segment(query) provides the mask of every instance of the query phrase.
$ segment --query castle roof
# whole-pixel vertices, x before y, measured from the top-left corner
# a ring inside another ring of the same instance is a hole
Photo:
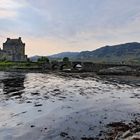
[[[19,39],[13,39],[7,38],[7,41],[4,43],[10,45],[15,45],[24,44],[21,39],[21,37],[17,38]]]

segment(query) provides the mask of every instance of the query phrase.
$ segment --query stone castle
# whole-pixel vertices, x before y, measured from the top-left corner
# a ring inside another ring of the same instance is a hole
[[[3,44],[3,49],[0,49],[0,58],[1,62],[3,60],[12,61],[16,61],[14,62],[19,61],[19,62],[22,61],[27,61],[27,55],[25,55],[25,43],[22,42],[21,37],[17,38],[19,39],[13,39],[7,38],[6,42],[4,43]]]

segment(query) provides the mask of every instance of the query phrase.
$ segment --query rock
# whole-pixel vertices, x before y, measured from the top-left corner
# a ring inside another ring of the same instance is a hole
[[[36,126],[34,125],[29,126],[32,128]]]
[[[61,132],[60,135],[62,137],[68,136],[69,135],[65,132]]]
[[[140,132],[140,128],[133,128],[132,131],[134,133]]]
[[[28,101],[25,103],[32,103],[32,101]]]
[[[34,95],[39,95],[41,93],[35,92],[30,94]]]
[[[140,132],[134,133],[133,133],[129,130],[127,131],[123,134],[122,135],[121,137],[116,138],[116,140],[140,140]]]
[[[127,66],[119,66],[117,67],[113,67],[105,69],[100,70],[98,73],[98,74],[109,75],[111,74],[116,75],[127,75],[134,72],[135,70]]]
[[[90,138],[84,137],[80,139],[83,140],[95,140],[95,138],[89,137]]]
[[[54,89],[55,92],[61,91],[58,89]]]
[[[107,127],[115,128],[117,131],[121,131],[125,132],[130,129],[129,125],[126,124],[122,122],[114,122],[109,124],[108,123]]]
[[[133,135],[130,130],[126,131],[122,136],[122,138],[126,138],[132,136]]]
[[[130,138],[130,140],[140,140],[140,136],[132,136],[134,137]]]
[[[42,106],[42,104],[37,103],[33,106],[37,107]]]

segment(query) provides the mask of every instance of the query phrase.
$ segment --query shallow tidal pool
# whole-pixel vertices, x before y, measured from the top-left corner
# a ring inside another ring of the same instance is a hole
[[[108,80],[108,78],[94,77],[80,77],[80,74],[77,74],[78,76],[54,74],[52,73],[45,74],[41,73],[31,73],[9,72],[0,72],[0,140],[85,140],[89,138],[104,138],[102,132],[106,131],[106,125],[113,122],[123,122],[128,123],[132,121],[136,116],[139,117],[140,111],[140,87],[130,84],[126,82],[120,82],[118,78],[114,80]],[[128,77],[124,77],[125,80]]]

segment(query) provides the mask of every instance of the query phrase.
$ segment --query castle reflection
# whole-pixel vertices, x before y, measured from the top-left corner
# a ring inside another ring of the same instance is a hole
[[[22,97],[23,90],[26,88],[24,86],[25,74],[21,73],[23,74],[19,73],[8,73],[8,76],[6,73],[6,78],[5,78],[1,81],[3,86],[3,93],[6,94],[6,95],[11,97],[12,96],[17,96]]]

